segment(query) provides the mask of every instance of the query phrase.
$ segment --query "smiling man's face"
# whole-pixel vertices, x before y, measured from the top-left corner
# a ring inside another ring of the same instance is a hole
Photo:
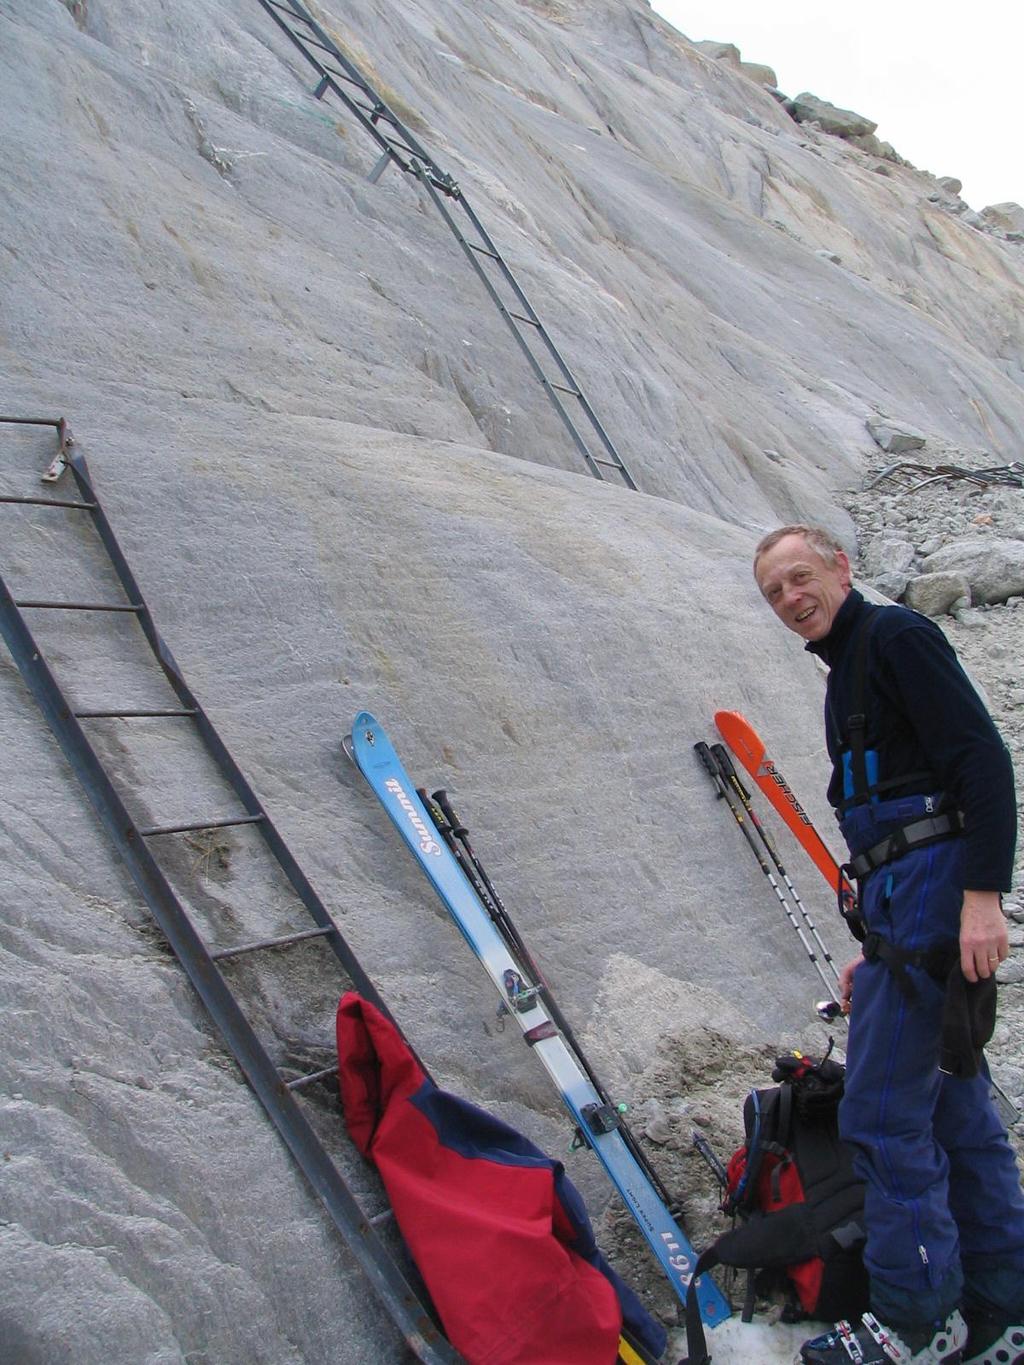
[[[793,533],[784,537],[759,557],[755,571],[755,578],[763,596],[783,623],[806,641],[819,641],[829,633],[836,614],[851,587],[851,571],[848,557],[841,551],[835,551],[835,564],[830,564],[800,533]]]

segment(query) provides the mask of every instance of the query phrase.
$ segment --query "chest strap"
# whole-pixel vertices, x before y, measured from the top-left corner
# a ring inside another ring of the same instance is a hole
[[[893,861],[908,852],[917,849],[959,833],[963,827],[963,821],[959,811],[950,811],[916,820],[902,826],[868,849],[852,858],[842,869],[847,875],[861,881],[875,870]]]

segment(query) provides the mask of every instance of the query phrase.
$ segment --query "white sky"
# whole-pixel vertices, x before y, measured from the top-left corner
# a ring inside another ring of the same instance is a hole
[[[964,198],[974,209],[1009,200],[1024,204],[1024,159],[1020,73],[1024,64],[1024,4],[1019,0],[929,0],[862,0],[856,5],[795,4],[789,0],[652,0],[653,8],[693,42],[705,39],[735,43],[743,59],[772,66],[786,95],[808,91],[878,122],[877,135],[918,168],[962,180]]]

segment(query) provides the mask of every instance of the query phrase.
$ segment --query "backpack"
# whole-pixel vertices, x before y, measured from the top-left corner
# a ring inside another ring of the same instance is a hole
[[[697,1307],[695,1283],[700,1274],[718,1263],[750,1271],[743,1321],[751,1320],[754,1292],[782,1282],[796,1302],[786,1313],[791,1321],[805,1316],[830,1321],[859,1318],[868,1306],[868,1283],[863,1261],[863,1186],[853,1172],[852,1152],[838,1137],[837,1111],[846,1069],[827,1055],[820,1062],[795,1051],[778,1059],[771,1075],[777,1086],[751,1090],[744,1104],[745,1141],[728,1162],[723,1212],[740,1219],[740,1224],[722,1236],[699,1258],[687,1296],[688,1365],[705,1365],[709,1358]]]

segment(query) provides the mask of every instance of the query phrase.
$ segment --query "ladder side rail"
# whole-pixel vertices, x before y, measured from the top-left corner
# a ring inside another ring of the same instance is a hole
[[[190,711],[204,745],[249,815],[260,817],[257,828],[305,908],[319,926],[333,931],[327,937],[327,941],[361,994],[390,1017],[390,1013],[373,983],[348,945],[336,922],[312,886],[268,813],[228,749],[203,707],[188,685],[176,660],[157,628],[135,577],[106,515],[92,481],[85,457],[77,451],[68,462],[83,497],[91,501],[94,524],[126,594],[140,608],[137,617],[152,651],[161,667],[166,678],[182,705]]]
[[[320,82],[313,96],[321,100],[326,90],[330,89],[377,144],[387,159],[392,160],[405,172],[411,172],[410,160],[414,158],[422,160],[429,165],[436,183],[448,192],[452,192],[452,178],[441,170],[420,143],[378,93],[313,20],[293,11],[294,15],[313,28],[323,37],[325,50],[349,73],[348,77],[373,103],[371,114],[339,84],[337,77],[346,78],[324,66],[299,35],[286,24],[275,11],[283,6],[270,0],[257,0],[320,77]],[[396,130],[397,137],[387,136],[377,125],[376,119],[382,119]]]
[[[418,177],[425,187],[436,207],[453,233],[472,267],[511,331],[528,362],[535,376],[539,380],[592,474],[599,479],[603,479],[603,475],[590,450],[515,321],[507,309],[493,283],[476,259],[472,248],[428,178],[420,172]]]
[[[408,170],[407,165],[396,153],[392,145],[365,114],[358,104],[339,86],[330,73],[308,49],[297,34],[283,21],[276,11],[277,7],[268,0],[257,0],[281,31],[286,35],[301,54],[314,68],[322,79],[334,92],[389,158],[396,160],[403,170]],[[375,97],[374,92],[366,87],[368,95]]]
[[[322,45],[339,64],[356,85],[381,109],[417,158],[430,168],[431,172],[443,183],[452,183],[452,177],[440,167],[422,144],[387,103],[355,63],[348,58],[299,0],[279,0],[279,8],[286,8],[315,34]],[[330,78],[330,74],[304,46],[301,39],[282,23],[269,0],[256,0],[289,35],[295,44],[320,71],[321,75]],[[349,103],[343,91],[331,79],[331,87]],[[369,123],[369,130],[381,141],[378,131]]]
[[[368,1222],[345,1181],[300,1110],[138,830],[41,653],[4,580],[0,576],[0,630],[23,677],[113,843],[206,1008],[226,1040],[250,1084],[390,1314],[421,1361],[448,1365],[461,1359],[439,1331],[402,1272]]]
[[[459,193],[458,200],[484,244],[493,255],[496,264],[529,318],[535,325],[537,332],[567,385],[573,389],[577,398],[600,440],[631,491],[639,491],[619,453],[586,397],[581,385],[567,364],[533,306],[487,231],[464,195]]]
[[[622,458],[500,253],[450,174],[442,170],[407,126],[400,120],[361,73],[297,0],[256,0],[321,76],[320,96],[328,86],[370,134],[388,159],[394,160],[402,170],[415,175],[424,185],[520,346],[591,473],[604,482],[601,463],[607,463],[620,474],[626,486],[634,492],[638,489]],[[610,459],[602,462],[596,459],[492,283],[476,259],[472,248],[439,198],[437,191],[460,202],[542,340],[567,385],[578,402]],[[356,101],[339,85],[330,72],[276,12],[285,9],[315,32],[322,45],[365,93],[378,104],[401,137],[413,159],[406,161],[396,150],[396,142],[384,136]],[[385,162],[381,162],[371,178],[376,180]]]

